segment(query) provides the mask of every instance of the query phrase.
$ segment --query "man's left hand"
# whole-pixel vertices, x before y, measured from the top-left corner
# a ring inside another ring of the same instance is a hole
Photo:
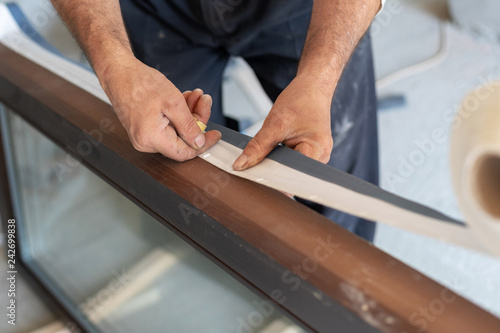
[[[329,161],[333,145],[330,120],[330,110],[332,99],[331,89],[325,88],[324,84],[312,76],[297,76],[278,97],[264,123],[262,128],[248,144],[233,165],[233,169],[239,171],[252,167],[259,163],[280,143],[292,148],[309,157],[324,163]]]

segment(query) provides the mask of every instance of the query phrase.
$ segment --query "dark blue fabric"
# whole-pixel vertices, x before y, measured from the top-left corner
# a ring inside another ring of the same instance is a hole
[[[222,108],[221,85],[223,72],[230,56],[242,56],[254,70],[267,94],[273,101],[295,76],[298,63],[305,40],[311,15],[312,1],[254,1],[224,0],[214,1],[156,0],[121,0],[124,18],[136,56],[147,64],[161,71],[182,91],[200,87],[214,99],[211,121],[220,124],[225,124]],[[378,145],[374,78],[370,36],[366,35],[361,41],[345,69],[336,89],[332,104],[332,128],[334,147],[329,165],[372,183],[378,186]],[[373,242],[375,230],[374,223],[316,204],[301,200],[310,207],[363,238]]]

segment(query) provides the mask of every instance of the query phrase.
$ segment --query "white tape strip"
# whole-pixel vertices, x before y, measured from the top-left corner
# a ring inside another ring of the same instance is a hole
[[[208,150],[201,158],[227,172],[284,192],[289,193],[356,216],[376,221],[459,245],[475,250],[483,251],[466,227],[448,223],[412,212],[373,197],[367,196],[338,185],[322,180],[279,163],[270,159],[266,159],[255,167],[242,172],[233,170],[232,165],[237,157],[241,154],[242,149],[220,140],[220,142]]]

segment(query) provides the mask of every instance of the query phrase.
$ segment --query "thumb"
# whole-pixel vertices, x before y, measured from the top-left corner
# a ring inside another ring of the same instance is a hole
[[[265,122],[263,127],[247,145],[240,156],[236,160],[233,165],[233,169],[236,171],[242,171],[258,164],[284,139],[284,134],[272,126],[269,126],[269,122]]]
[[[184,98],[177,100],[177,103],[173,103],[173,107],[168,109],[163,112],[168,118],[178,134],[184,142],[194,149],[201,149],[205,144],[205,137],[193,116]]]

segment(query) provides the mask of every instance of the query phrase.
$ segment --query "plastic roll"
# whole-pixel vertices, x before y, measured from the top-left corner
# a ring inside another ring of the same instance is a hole
[[[481,244],[494,254],[500,257],[500,81],[488,85],[479,87],[465,98],[457,115],[452,129],[450,157],[452,178],[457,195],[460,207],[472,232]]]

